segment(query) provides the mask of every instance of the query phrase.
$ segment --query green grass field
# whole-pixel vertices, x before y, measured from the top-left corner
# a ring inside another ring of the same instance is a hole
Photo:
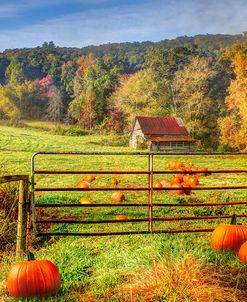
[[[57,296],[44,301],[185,301],[247,301],[246,266],[240,263],[235,255],[229,252],[221,253],[213,251],[210,246],[210,233],[187,233],[180,234],[135,235],[100,237],[52,237],[46,241],[35,239],[32,248],[38,259],[49,259],[58,266],[62,280],[62,287]],[[47,151],[113,152],[131,152],[130,148],[122,146],[121,138],[111,135],[62,136],[51,134],[51,124],[29,122],[28,128],[15,128],[0,126],[0,159],[2,174],[30,174],[31,166],[31,157],[34,152]],[[114,155],[38,155],[35,161],[35,169],[60,170],[146,170],[148,165],[147,156]],[[100,208],[80,207],[60,210],[53,209],[42,211],[36,214],[44,218],[54,217],[84,219],[114,219],[115,215],[122,214],[130,218],[147,218],[148,208],[118,207]],[[246,200],[246,190],[209,190],[207,191],[194,191],[190,196],[176,197],[166,192],[154,192],[154,203],[191,203],[239,201]],[[183,207],[154,207],[154,217],[174,217],[181,216],[246,214],[246,205],[236,206],[200,207],[187,208]],[[96,203],[110,203],[111,192],[36,192],[35,201],[41,203],[79,203],[80,197],[88,197]],[[247,169],[246,156],[229,155],[225,156],[201,156],[180,156],[179,159],[184,162],[192,162],[194,165],[211,169]],[[120,223],[89,225],[48,225],[54,232],[65,231],[81,232],[147,230],[147,222],[137,223]],[[85,175],[35,175],[36,187],[76,187]],[[246,174],[216,174],[200,178],[200,186],[227,185],[246,185]],[[210,228],[229,220],[213,220],[162,222],[154,222],[154,229]],[[3,254],[0,270],[0,300],[5,301],[14,301],[6,292],[6,277],[11,264],[15,262],[14,251]],[[121,187],[138,187],[147,185],[147,175],[123,175],[114,177],[119,178]],[[124,205],[133,202],[144,203],[148,202],[148,192],[126,191]],[[166,170],[167,162],[178,156],[166,155],[156,155],[154,159],[154,170]],[[115,175],[99,174],[91,186],[96,187],[114,186],[109,184],[109,179]],[[173,176],[155,175],[154,182]],[[246,218],[240,218],[239,223],[246,224]]]

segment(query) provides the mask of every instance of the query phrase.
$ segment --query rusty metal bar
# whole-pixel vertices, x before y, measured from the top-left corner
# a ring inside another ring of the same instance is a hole
[[[37,204],[39,203],[35,204],[35,207],[41,208],[58,207],[148,207],[150,203],[129,203],[125,204],[121,203],[115,203],[87,204],[75,203],[77,204]],[[176,204],[166,203],[162,204],[158,203],[153,203],[153,206],[162,207],[162,206],[167,207],[187,207],[208,206],[215,206],[232,205],[236,205],[247,204],[247,201],[239,201],[235,202],[225,202],[205,203],[180,203]]]
[[[88,188],[88,189],[73,187],[55,187],[51,188],[35,188],[35,191],[72,191],[114,191],[121,190],[138,191],[147,191],[150,189],[146,187],[146,188],[139,187],[133,188],[128,188],[110,187],[105,187],[99,188],[101,187],[93,188]]]
[[[93,170],[84,170],[86,171],[80,170],[75,171],[71,170],[69,171],[63,170],[55,170],[51,171],[47,170],[38,170],[33,172],[35,172],[35,174],[92,174],[90,173],[95,174],[148,174],[151,172],[147,171],[137,170],[136,171],[132,170],[126,171],[115,170],[111,171]]]
[[[247,152],[86,152],[70,151],[72,152],[66,151],[60,151],[62,152],[56,151],[41,151],[33,154],[33,157],[37,157],[36,156],[41,154],[50,155],[147,155],[151,154],[156,155],[165,156],[176,155],[174,156],[181,155],[210,155],[247,155]]]
[[[152,189],[148,187],[123,187],[121,188],[117,187],[111,188],[113,187],[94,187],[86,189],[82,188],[68,187],[52,187],[48,188],[35,188],[35,192],[42,191],[115,191],[119,190],[124,191],[149,191]],[[247,185],[242,185],[240,186],[211,186],[195,187],[191,187],[191,190],[214,190],[235,189],[247,189]],[[177,190],[180,188],[176,187],[167,187],[165,188],[153,188],[153,190],[158,191]]]
[[[35,207],[43,208],[48,207],[148,207],[149,205],[149,203],[130,203],[126,204],[120,203],[107,203],[95,204],[97,203],[91,204],[85,204],[78,203],[74,204],[35,204]]]
[[[157,217],[153,218],[154,221],[172,221],[189,220],[197,220],[214,219],[230,218],[233,216],[231,215],[222,215],[220,216],[197,216],[179,217],[166,217],[168,218],[159,217],[161,218]],[[247,217],[247,214],[236,214],[237,217]]]
[[[42,233],[44,232],[37,233],[37,236],[103,236],[122,235],[142,234],[150,234],[150,232],[148,231],[126,231],[124,232],[100,232],[94,233],[88,232],[84,233],[80,232],[77,233],[73,232],[52,232]],[[194,229],[166,230],[153,230],[153,234],[170,233],[185,233],[204,232],[211,232],[215,229],[211,228],[206,228],[208,229]]]
[[[167,204],[161,204],[155,203],[154,206],[164,206],[181,207],[190,207],[207,206],[219,206],[230,205],[234,205],[247,204],[247,202],[245,201],[239,201],[235,202],[221,202],[203,203],[187,203],[171,204],[165,203]]]
[[[83,224],[97,224],[108,223],[112,223],[131,222],[145,222],[149,221],[149,218],[131,218],[129,219],[123,219],[119,220],[115,219],[97,220],[84,220],[66,219],[47,219],[37,220],[36,223],[58,223]]]
[[[242,185],[238,186],[208,186],[194,187],[189,188],[192,190],[216,190],[233,189],[247,189],[247,185]],[[172,190],[176,189],[174,190],[180,189],[175,187],[171,187],[169,188],[154,188],[154,190],[159,190],[157,191],[164,190]]]
[[[36,174],[92,174],[143,174],[150,174],[151,172],[151,171],[139,170],[133,171],[135,170],[124,170],[122,171],[118,170],[114,171],[114,170],[110,171],[94,170],[84,170],[86,171],[80,170],[49,170],[38,170],[33,172]],[[170,171],[164,170],[157,170],[152,172],[153,174],[194,174],[207,173],[205,174],[212,173],[247,173],[247,170],[218,170],[198,171],[186,171],[168,170]]]
[[[129,218],[131,219],[115,220],[117,219],[97,220],[85,220],[65,219],[47,219],[37,220],[36,223],[60,223],[81,224],[94,224],[111,223],[132,222],[141,222],[150,221],[150,218]],[[233,216],[231,215],[222,215],[220,216],[198,216],[178,217],[164,217],[158,218],[160,217],[152,217],[152,221],[171,221],[192,220],[198,220],[215,219],[230,218]],[[247,214],[238,214],[235,216],[240,217],[247,217]]]

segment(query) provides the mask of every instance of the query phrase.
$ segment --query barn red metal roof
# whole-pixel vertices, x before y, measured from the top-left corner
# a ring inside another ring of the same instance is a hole
[[[150,136],[152,137],[147,137],[147,140],[154,142],[172,142],[176,141],[185,142],[194,142],[195,140],[195,139],[188,137],[162,137],[156,136],[154,137]]]
[[[181,119],[179,118],[161,118],[149,117],[137,116],[136,119],[137,119],[144,134],[157,135],[171,135],[186,136],[189,134],[188,133]]]

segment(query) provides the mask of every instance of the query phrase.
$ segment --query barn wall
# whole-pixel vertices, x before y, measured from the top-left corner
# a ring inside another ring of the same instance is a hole
[[[142,140],[144,139],[144,135],[140,127],[140,125],[137,119],[132,132],[131,135],[129,142],[129,146],[136,149],[138,144],[138,138],[142,139]]]
[[[152,142],[150,148],[151,150],[156,151],[194,151],[195,149],[195,143],[193,142]]]

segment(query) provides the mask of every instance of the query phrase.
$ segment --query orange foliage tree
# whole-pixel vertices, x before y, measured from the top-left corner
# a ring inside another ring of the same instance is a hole
[[[219,125],[221,133],[221,143],[233,149],[237,150],[246,151],[247,149],[247,102],[246,104],[247,96],[247,52],[242,50],[235,54],[232,60],[232,65],[234,69],[235,77],[231,82],[228,90],[229,94],[225,100],[225,103],[228,110],[228,114],[226,117],[219,119]]]

